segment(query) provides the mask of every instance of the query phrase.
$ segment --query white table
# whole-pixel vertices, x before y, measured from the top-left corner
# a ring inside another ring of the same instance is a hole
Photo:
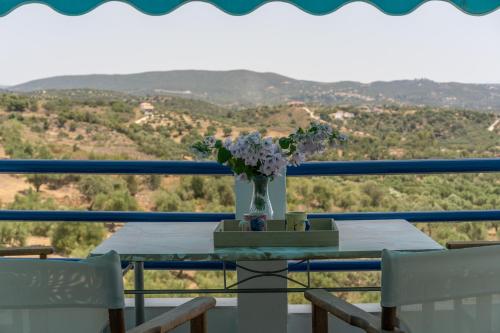
[[[339,231],[339,246],[335,247],[245,248],[214,249],[213,242],[213,231],[218,223],[214,222],[192,222],[128,223],[122,228],[92,251],[92,255],[100,255],[112,250],[118,252],[122,260],[136,262],[136,284],[135,289],[140,290],[143,286],[143,262],[148,261],[194,260],[253,261],[274,261],[314,259],[380,258],[382,249],[412,251],[443,250],[442,246],[437,243],[405,220],[365,220],[363,221],[336,221]],[[136,318],[139,323],[144,317],[144,295],[136,295]]]

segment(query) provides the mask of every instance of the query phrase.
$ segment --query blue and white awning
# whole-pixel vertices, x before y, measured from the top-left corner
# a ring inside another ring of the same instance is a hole
[[[324,15],[335,11],[345,5],[352,2],[361,1],[372,5],[388,15],[404,15],[409,13],[430,0],[288,0],[283,2],[289,3],[304,11],[314,15]],[[31,3],[37,3],[44,4],[65,15],[81,15],[89,12],[110,0],[0,0],[0,16],[5,16],[16,8],[23,5]],[[151,15],[163,15],[171,12],[177,8],[193,0],[118,0],[120,2],[127,3],[143,13]],[[275,0],[194,0],[195,1],[210,3],[226,13],[233,15],[244,15],[253,11],[261,6]],[[494,11],[500,7],[500,0],[440,0],[455,6],[458,9],[470,15],[483,15]]]

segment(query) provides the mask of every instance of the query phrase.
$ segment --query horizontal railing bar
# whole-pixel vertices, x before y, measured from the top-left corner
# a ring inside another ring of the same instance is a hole
[[[0,173],[22,174],[45,173],[68,174],[149,174],[182,175],[233,175],[230,169],[215,162],[189,161],[121,161],[99,160],[14,160],[6,159],[0,161]],[[500,158],[477,158],[479,159],[429,160],[381,160],[357,161],[309,162],[297,167],[288,167],[286,176],[322,176],[411,174],[456,173],[489,172],[500,172]]]
[[[443,222],[488,221],[500,221],[500,210],[468,210],[464,211],[428,211],[406,212],[367,212],[345,213],[325,213],[309,214],[308,218],[332,218],[338,220],[374,220],[397,219],[403,219],[412,222],[428,222],[432,223]]]
[[[232,294],[255,293],[293,293],[298,292],[302,293],[308,290],[315,289],[323,289],[332,292],[376,292],[380,291],[380,287],[333,287],[311,288],[255,288],[213,289],[169,289],[147,290],[125,290],[124,294],[134,295],[143,294],[141,295],[164,294]]]
[[[318,260],[312,260],[309,264],[309,272],[329,272],[333,271],[337,272],[360,271],[380,271],[381,267],[381,260],[338,260],[334,261]],[[224,266],[222,261],[144,261],[144,270],[185,270],[208,271],[224,271]],[[288,272],[308,272],[307,263],[298,263],[293,261],[289,261],[288,266]],[[84,259],[76,258],[50,258],[46,260],[61,261],[79,261]],[[225,267],[227,271],[236,271],[236,266],[234,262],[226,262]],[[129,267],[130,261],[121,261],[122,269]]]
[[[134,212],[112,211],[30,211],[8,210],[0,210],[0,221],[28,221],[51,222],[217,222],[226,219],[235,219],[235,213],[191,213],[169,212]],[[333,218],[337,220],[372,220],[395,219],[404,219],[410,222],[450,222],[473,221],[500,221],[500,210],[469,210],[465,211],[435,211],[413,212],[371,212],[349,213],[317,213],[308,215],[309,218]]]
[[[11,221],[56,222],[217,222],[226,219],[235,219],[234,213],[194,213],[168,212],[151,212],[107,211],[32,211],[0,210],[0,221]]]
[[[456,159],[444,160],[440,159],[418,160],[381,160],[359,161],[312,162],[305,163],[298,167],[289,167],[287,171],[287,176],[327,176],[350,175],[380,175],[403,174],[425,174],[448,173],[467,173],[490,172],[500,172],[500,158],[482,158],[480,159]]]
[[[181,175],[233,175],[230,169],[215,162],[191,161],[128,161],[100,160],[7,160],[0,160],[0,173],[26,174],[41,173],[45,174],[49,173],[62,174],[137,174],[135,175],[150,174]]]
[[[309,264],[309,272],[322,272],[335,271],[339,272],[356,271],[379,271],[381,267],[380,260],[343,260],[339,261],[311,261]],[[221,261],[148,261],[143,263],[146,270],[198,270],[221,271],[225,268]],[[307,272],[308,270],[307,263],[298,263],[291,261],[288,265],[288,272]],[[230,262],[226,262],[226,270],[231,271],[235,271],[236,267],[235,263]],[[122,262],[122,266],[127,266],[128,262]]]

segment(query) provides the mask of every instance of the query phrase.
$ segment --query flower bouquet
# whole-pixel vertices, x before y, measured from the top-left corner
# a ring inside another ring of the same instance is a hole
[[[202,141],[194,143],[193,148],[197,154],[206,157],[215,154],[218,162],[229,167],[239,179],[253,182],[253,194],[250,206],[249,215],[254,216],[262,215],[269,219],[273,217],[273,212],[268,193],[268,182],[283,172],[287,165],[298,166],[311,156],[322,152],[330,146],[346,141],[346,136],[341,134],[326,123],[311,123],[309,127],[304,129],[299,128],[293,133],[286,137],[275,138],[269,137],[262,137],[258,131],[247,135],[241,135],[235,139],[229,138],[222,140],[209,136]]]

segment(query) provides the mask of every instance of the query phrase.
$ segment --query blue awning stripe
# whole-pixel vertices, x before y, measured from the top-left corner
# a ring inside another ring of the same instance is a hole
[[[364,2],[372,5],[388,15],[404,15],[410,13],[423,4],[432,0],[288,0],[283,2],[291,4],[304,11],[313,15],[324,15],[333,12],[351,2]],[[89,12],[110,0],[0,0],[0,16],[5,16],[16,8],[26,4],[35,3],[47,5],[59,13],[72,16],[77,15],[82,15]],[[143,13],[150,15],[162,15],[167,14],[179,7],[195,0],[120,0],[119,2],[127,3]],[[245,15],[250,13],[265,4],[275,0],[196,0],[194,1],[209,3],[231,15]],[[500,7],[500,0],[439,0],[453,5],[460,10],[471,15],[484,15],[494,11]]]

